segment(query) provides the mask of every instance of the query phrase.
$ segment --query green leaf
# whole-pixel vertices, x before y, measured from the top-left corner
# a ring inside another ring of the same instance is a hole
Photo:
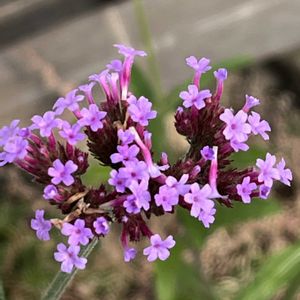
[[[41,299],[44,300],[55,300],[60,299],[68,285],[69,285],[75,276],[78,270],[77,268],[73,268],[73,270],[70,274],[59,271],[42,297]],[[82,249],[82,250],[80,254],[82,255],[79,256],[87,258],[98,243],[98,239],[94,238],[86,247]]]
[[[300,243],[290,247],[284,250],[279,254],[270,257],[257,273],[254,280],[247,287],[243,288],[236,298],[236,300],[267,300],[272,299],[279,290],[283,288],[290,283],[296,278],[300,279],[299,278],[300,270]],[[298,280],[298,287],[300,283]]]
[[[195,299],[199,299],[212,300],[216,299],[211,288],[202,275],[200,265],[197,263],[188,262],[183,259],[183,252],[186,246],[183,239],[177,237],[176,241],[176,245],[171,251],[171,256],[165,261],[159,261],[155,264],[156,278],[156,288],[157,298],[160,300],[172,300]]]

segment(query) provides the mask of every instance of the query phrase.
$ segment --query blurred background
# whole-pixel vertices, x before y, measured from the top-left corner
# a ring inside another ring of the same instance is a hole
[[[185,66],[185,58],[190,55],[210,57],[215,68],[222,66],[229,69],[229,77],[225,84],[223,103],[236,108],[242,107],[245,93],[260,98],[262,103],[258,110],[272,126],[271,141],[267,144],[258,139],[253,139],[251,152],[235,154],[236,166],[247,166],[255,163],[256,157],[263,157],[267,151],[285,157],[294,174],[294,180],[290,189],[277,184],[268,202],[257,199],[250,205],[235,204],[233,209],[218,207],[217,220],[209,230],[180,210],[174,215],[151,220],[153,231],[163,235],[174,234],[178,243],[168,262],[149,264],[141,254],[134,263],[124,264],[122,257],[122,250],[118,240],[119,228],[115,227],[111,235],[103,240],[91,256],[86,271],[80,271],[62,299],[95,299],[112,300],[116,299],[159,300],[219,299],[237,300],[300,299],[300,199],[299,195],[300,161],[300,0],[135,0],[131,1],[95,0],[0,0],[0,127],[14,118],[21,118],[23,126],[28,125],[32,115],[41,113],[51,108],[57,98],[87,80],[88,75],[98,72],[112,59],[118,56],[112,44],[121,43],[145,50],[150,54],[147,59],[138,59],[138,66],[134,69],[132,87],[137,96],[144,95],[153,101],[160,117],[152,123],[155,151],[167,150],[172,159],[185,152],[188,144],[173,130],[173,113],[180,101],[178,94],[191,79],[191,70]],[[50,217],[58,216],[42,199],[42,189],[31,182],[31,178],[13,166],[0,169],[0,284],[1,300],[1,284],[8,299],[38,299],[60,267],[52,259],[56,243],[62,239],[57,235],[48,243],[37,241],[29,226],[34,209],[46,208]],[[91,185],[98,185],[100,180],[106,180],[108,172],[92,162],[93,168],[85,180]],[[214,82],[211,75],[204,76],[202,85],[214,89]],[[146,245],[142,242],[139,249]]]

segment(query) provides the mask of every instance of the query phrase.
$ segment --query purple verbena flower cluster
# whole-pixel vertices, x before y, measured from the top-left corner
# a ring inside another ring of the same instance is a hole
[[[179,96],[183,101],[183,107],[179,107],[175,115],[175,126],[179,134],[186,137],[190,145],[188,153],[173,164],[169,164],[167,153],[162,153],[160,161],[153,161],[151,134],[147,128],[150,122],[158,113],[152,109],[152,104],[147,98],[134,96],[129,90],[131,71],[135,56],[146,56],[145,52],[120,45],[115,45],[124,57],[124,61],[114,59],[103,72],[89,76],[90,83],[80,86],[57,100],[53,107],[53,111],[48,111],[42,116],[33,116],[31,125],[27,128],[20,128],[18,119],[0,130],[0,166],[13,163],[31,174],[37,182],[44,186],[44,197],[50,205],[55,205],[61,212],[64,218],[45,220],[43,210],[37,210],[31,225],[40,240],[49,240],[51,228],[56,227],[68,238],[68,246],[62,243],[58,244],[54,257],[61,265],[61,271],[71,272],[74,267],[83,269],[88,261],[80,256],[80,246],[89,244],[92,239],[106,236],[109,232],[111,223],[119,223],[122,228],[120,241],[124,251],[124,260],[127,262],[135,258],[137,250],[128,243],[138,241],[144,236],[150,239],[150,246],[144,249],[143,254],[147,256],[148,261],[167,259],[175,242],[171,235],[164,239],[159,235],[152,233],[146,222],[152,215],[159,216],[169,213],[174,213],[176,207],[180,206],[188,211],[208,228],[214,221],[218,203],[231,207],[234,200],[249,204],[253,197],[267,198],[275,179],[289,186],[293,174],[286,168],[284,159],[277,163],[275,156],[267,153],[265,160],[257,159],[256,166],[240,170],[232,167],[230,155],[235,152],[248,150],[247,140],[252,135],[261,135],[264,140],[270,139],[267,132],[271,131],[270,125],[251,109],[259,104],[259,99],[246,95],[245,105],[236,114],[232,109],[221,107],[220,100],[227,75],[227,70],[222,68],[214,72],[217,83],[215,93],[207,89],[200,89],[201,75],[211,69],[210,62],[207,58],[196,59],[193,55],[185,61],[194,71],[193,82]],[[110,177],[107,184],[99,184],[99,187],[89,187],[84,185],[81,177],[88,171],[88,153],[78,149],[77,144],[85,140],[91,155],[103,165],[111,167]],[[94,98],[93,90],[98,84],[104,93],[105,98],[102,102]],[[72,124],[62,117],[65,110],[73,113],[76,121]]]

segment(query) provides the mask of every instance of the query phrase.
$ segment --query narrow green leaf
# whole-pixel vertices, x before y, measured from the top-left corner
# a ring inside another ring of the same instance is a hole
[[[270,257],[257,273],[254,280],[247,287],[243,288],[236,298],[236,300],[268,300],[272,299],[279,290],[284,287],[298,277],[299,279],[300,269],[300,244],[298,244],[290,247],[284,250],[279,254]],[[298,286],[300,283],[298,280]]]
[[[77,268],[74,268],[72,272],[70,274],[62,272],[61,271],[57,273],[44,295],[43,295],[41,299],[44,300],[55,300],[60,299],[64,292],[67,287],[73,279],[76,274],[78,270]],[[90,254],[98,242],[98,238],[94,238],[91,243],[81,250],[81,255],[79,256],[87,258]]]
[[[3,284],[2,280],[0,280],[0,300],[5,300],[6,299],[4,291]]]

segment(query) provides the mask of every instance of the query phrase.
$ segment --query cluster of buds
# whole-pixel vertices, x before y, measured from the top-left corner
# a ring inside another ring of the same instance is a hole
[[[276,165],[276,157],[268,153],[265,159],[257,159],[256,166],[240,170],[231,166],[232,161],[230,156],[233,152],[249,150],[247,141],[250,135],[261,135],[264,140],[269,139],[270,125],[251,109],[259,104],[259,99],[246,95],[245,105],[237,113],[220,105],[224,81],[227,77],[227,69],[219,69],[213,73],[217,82],[214,94],[207,89],[200,90],[201,75],[211,69],[209,60],[205,58],[198,60],[192,56],[186,59],[186,64],[194,70],[193,81],[186,91],[182,91],[179,96],[183,101],[182,107],[178,107],[175,117],[175,127],[179,134],[184,135],[191,146],[185,155],[173,164],[169,163],[167,153],[162,153],[160,160],[155,162],[153,158],[151,135],[147,128],[149,121],[155,118],[158,113],[152,109],[152,103],[146,98],[142,96],[138,98],[129,91],[132,65],[136,56],[145,56],[146,52],[115,44],[125,61],[113,60],[103,72],[89,76],[90,83],[78,87],[56,101],[52,111],[48,111],[42,116],[33,116],[31,125],[27,128],[20,128],[18,119],[0,130],[0,165],[13,163],[33,176],[35,181],[44,186],[44,198],[49,204],[54,205],[61,211],[63,218],[46,220],[44,210],[37,210],[31,222],[31,226],[40,240],[49,240],[51,228],[56,227],[64,236],[68,237],[67,245],[60,242],[54,255],[55,260],[61,263],[61,271],[71,272],[74,267],[84,269],[87,262],[86,258],[80,257],[80,246],[89,244],[94,238],[100,238],[109,234],[111,223],[119,223],[122,228],[120,240],[124,251],[124,260],[127,262],[135,258],[137,251],[132,245],[143,237],[150,239],[150,245],[142,251],[149,261],[166,260],[175,242],[171,234],[164,239],[151,231],[146,222],[152,215],[161,216],[167,213],[174,213],[176,207],[180,206],[188,211],[208,228],[214,221],[218,203],[231,207],[234,200],[249,204],[253,197],[267,198],[275,179],[289,186],[293,176],[290,170],[285,168],[284,158]],[[90,154],[103,165],[111,167],[110,177],[107,184],[99,183],[99,187],[88,187],[83,184],[82,177],[89,169],[88,154],[76,147],[77,143],[85,140]],[[98,83],[105,95],[104,101],[97,101],[93,94],[93,89]],[[71,124],[61,117],[65,111],[73,112],[75,123]]]

